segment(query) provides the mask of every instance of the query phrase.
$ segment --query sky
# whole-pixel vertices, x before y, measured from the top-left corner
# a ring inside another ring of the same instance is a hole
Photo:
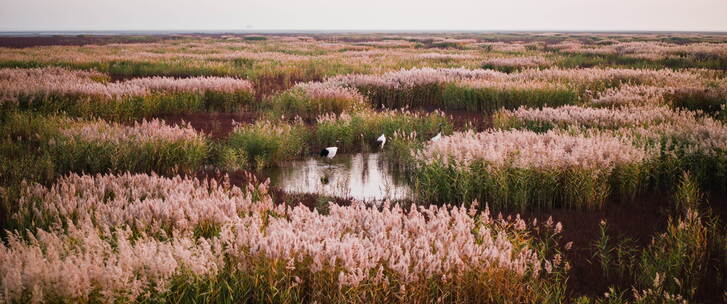
[[[727,0],[444,0],[265,0],[0,0],[0,31],[106,31],[173,30],[182,31],[205,30],[445,30],[476,30],[595,31],[727,31]]]

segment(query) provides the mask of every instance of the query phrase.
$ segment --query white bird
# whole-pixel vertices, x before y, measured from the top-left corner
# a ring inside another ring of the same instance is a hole
[[[431,140],[432,142],[436,142],[440,140],[442,137],[442,124],[441,122],[438,126],[439,131],[438,132]]]
[[[329,159],[330,159],[334,158],[337,152],[338,148],[339,147],[328,147],[322,150],[321,149],[320,156],[322,157],[326,157]]]
[[[376,141],[380,146],[380,148],[383,148],[386,141],[387,140],[385,134],[382,134],[381,136],[376,139]]]
[[[334,158],[337,152],[338,148],[339,147],[333,146],[329,147],[327,147],[320,151],[319,155],[322,157],[326,157],[329,159],[330,159]],[[341,140],[336,140],[336,143],[339,143],[340,141]]]

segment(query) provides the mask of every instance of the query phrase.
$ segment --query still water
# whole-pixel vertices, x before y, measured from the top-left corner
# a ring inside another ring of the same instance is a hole
[[[270,178],[271,184],[291,193],[316,193],[329,196],[348,197],[365,201],[395,200],[409,198],[411,194],[411,190],[404,180],[402,172],[389,164],[384,155],[377,153],[359,153],[357,154],[340,154],[331,160],[314,157],[303,160],[287,162],[276,168],[272,168],[265,172]]]

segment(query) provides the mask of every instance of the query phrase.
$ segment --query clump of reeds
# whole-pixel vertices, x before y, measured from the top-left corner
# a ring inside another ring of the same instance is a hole
[[[718,117],[724,120],[727,118],[727,82],[723,78],[722,82],[708,83],[705,85],[688,85],[677,87],[670,91],[666,97],[674,107],[687,109],[695,111],[701,111]]]
[[[393,138],[394,133],[398,132],[406,134],[416,133],[419,141],[428,139],[437,134],[440,130],[445,133],[450,133],[453,127],[448,118],[444,113],[437,111],[426,114],[410,112],[405,110],[391,110],[382,112],[367,111],[352,113],[345,113],[341,115],[323,115],[317,119],[315,136],[317,146],[322,147],[335,144],[346,150],[367,150],[371,148],[377,148],[375,140],[383,134],[389,139]]]
[[[593,104],[597,106],[620,106],[643,105],[662,105],[667,103],[664,96],[674,89],[644,85],[627,85],[629,84],[607,89],[604,91],[599,93],[592,101]]]
[[[705,279],[704,275],[707,265],[709,238],[708,240],[709,229],[695,209],[688,209],[685,215],[677,219],[670,219],[666,232],[655,237],[651,245],[643,252],[637,277],[637,281],[643,290],[640,296],[645,297],[659,296],[651,293],[656,290],[674,295],[678,295],[689,298],[693,298],[701,281]]]
[[[101,120],[91,121],[73,121],[60,128],[60,136],[49,140],[48,147],[52,154],[57,168],[61,172],[86,172],[90,173],[111,171],[120,172],[128,171],[135,172],[151,172],[166,173],[190,171],[199,168],[207,156],[208,146],[205,137],[197,132],[188,125],[169,126],[160,120],[156,120],[137,122],[130,126],[106,122]]]
[[[335,85],[329,82],[327,83],[313,82],[299,84],[294,87],[271,98],[270,105],[275,116],[284,116],[293,117],[298,116],[306,120],[314,120],[318,115],[332,113],[337,115],[346,112],[355,112],[366,109],[370,106],[365,99],[356,89]]]
[[[52,113],[61,112],[84,117],[97,116],[116,119],[130,119],[158,114],[205,110],[217,110],[232,111],[250,103],[254,94],[251,82],[245,80],[227,77],[200,77],[179,79],[166,77],[139,78],[120,82],[109,82],[104,79],[98,80],[100,73],[71,71],[57,68],[45,69],[4,69],[0,71],[0,102],[2,108],[40,111]]]
[[[552,64],[552,61],[541,56],[519,56],[517,57],[500,57],[490,58],[483,61],[481,67],[484,69],[492,69],[508,73],[527,68],[543,68]]]
[[[299,120],[291,124],[284,122],[258,121],[253,124],[247,125],[240,125],[235,128],[229,136],[225,143],[226,148],[237,150],[241,152],[247,159],[245,163],[254,168],[261,168],[279,165],[280,162],[302,156],[308,151],[308,141],[311,137],[308,128]]]
[[[645,69],[601,68],[586,68],[572,69],[550,68],[545,70],[531,69],[524,70],[518,73],[514,73],[509,76],[512,80],[531,81],[558,82],[568,84],[577,88],[581,91],[600,92],[610,88],[614,88],[625,84],[668,87],[673,87],[688,84],[702,83],[700,77],[697,73],[686,71],[677,71],[669,69],[661,69],[657,70]]]
[[[501,110],[494,115],[493,122],[494,126],[500,128],[508,128],[527,129],[535,131],[545,131],[555,128],[561,128],[565,129],[574,127],[583,128],[615,129],[627,127],[647,127],[664,123],[671,123],[695,118],[694,114],[687,111],[675,111],[665,106],[633,106],[622,108],[595,108],[576,106],[563,106],[559,107],[530,108],[522,107],[515,110]]]
[[[333,84],[358,88],[361,93],[369,98],[376,107],[398,108],[402,107],[435,106],[458,109],[493,111],[501,107],[516,108],[522,105],[534,106],[572,104],[595,93],[600,93],[596,101],[601,104],[629,103],[646,95],[652,96],[656,103],[670,87],[680,87],[690,85],[700,85],[702,81],[697,73],[676,71],[666,69],[662,70],[598,68],[586,69],[528,69],[509,74],[488,70],[414,68],[376,75],[340,75],[326,80]],[[623,89],[618,87],[625,85]]]
[[[504,73],[487,70],[450,69],[414,68],[414,69],[389,72],[379,75],[369,75],[357,74],[336,76],[326,81],[344,86],[356,87],[363,95],[368,97],[376,107],[396,108],[411,107],[440,104],[442,100],[442,92],[444,84],[466,79],[489,79]]]
[[[19,227],[32,229],[9,232],[7,242],[0,243],[0,296],[3,301],[154,301],[171,298],[192,302],[293,302],[304,301],[362,303],[374,300],[384,302],[419,302],[437,298],[447,302],[468,303],[484,299],[499,299],[524,303],[537,303],[565,295],[545,291],[565,283],[560,279],[569,266],[563,259],[558,241],[563,226],[550,220],[543,225],[531,226],[519,217],[492,218],[486,208],[482,212],[462,207],[383,206],[376,208],[357,202],[350,206],[331,205],[329,214],[324,215],[305,206],[275,205],[263,185],[238,188],[216,180],[200,181],[193,179],[124,174],[87,176],[72,175],[61,179],[53,186],[28,185],[21,198],[19,211],[13,214]],[[543,239],[534,237],[529,231],[536,228]]]
[[[491,113],[503,108],[508,109],[513,109],[523,106],[536,107],[565,105],[577,102],[580,98],[575,91],[563,85],[539,82],[504,81],[470,80],[457,82],[445,86],[442,95],[441,106],[448,109],[457,109]]]
[[[481,133],[467,132],[454,134],[430,143],[416,154],[417,165],[414,176],[414,187],[425,201],[441,202],[478,200],[489,202],[493,207],[513,209],[564,207],[602,209],[609,196],[630,200],[644,187],[645,178],[649,175],[648,164],[654,153],[619,137],[595,134],[581,136],[555,131],[540,134],[530,131],[504,131],[492,130]]]
[[[629,139],[636,145],[658,152],[658,161],[654,162],[655,170],[652,183],[657,187],[667,189],[674,187],[683,172],[691,172],[702,187],[712,190],[727,191],[727,180],[724,166],[727,162],[727,126],[722,122],[699,113],[685,110],[673,110],[666,106],[629,106],[617,108],[581,108],[567,107],[536,109],[519,109],[515,111],[502,111],[496,114],[493,121],[496,127],[505,128],[521,128],[541,132],[556,128],[567,129],[571,132],[586,134],[593,131],[607,135]]]
[[[577,101],[579,97],[576,92],[562,85],[518,80],[513,76],[491,70],[443,69],[424,68],[390,72],[380,75],[344,75],[331,78],[327,82],[334,83],[339,85],[355,87],[365,95],[370,98],[374,106],[392,108],[427,106],[435,106],[450,109],[463,109],[479,111],[493,111],[502,107],[515,108],[520,105],[541,106],[548,104],[554,105],[569,104]]]

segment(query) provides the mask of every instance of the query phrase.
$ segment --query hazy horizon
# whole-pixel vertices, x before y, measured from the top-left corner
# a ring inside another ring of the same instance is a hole
[[[613,33],[617,34],[622,33],[626,34],[673,33],[695,33],[718,34],[727,34],[727,30],[611,30],[581,30],[563,29],[541,30],[503,30],[493,29],[471,30],[443,29],[402,30],[394,29],[331,29],[327,30],[311,29],[197,29],[149,29],[127,30],[61,30],[47,29],[25,30],[4,30],[0,29],[0,35],[5,34],[37,34],[41,35],[64,34],[90,34],[107,35],[124,34],[150,34],[148,35],[161,34],[234,34],[315,34],[319,33],[324,34],[352,33],[369,34],[408,34],[471,33],[481,33],[485,34],[490,33],[570,33],[576,34],[581,33]]]
[[[318,0],[303,2],[285,0],[272,2],[220,0],[205,3],[189,0],[163,0],[153,1],[131,0],[122,2],[106,0],[94,1],[84,0],[53,1],[43,0],[0,0],[0,31],[7,32],[68,31],[88,32],[101,31],[163,31],[176,32],[213,31],[280,32],[351,31],[366,32],[389,31],[397,32],[446,31],[508,31],[569,32],[727,32],[727,1],[715,0],[697,0],[688,2],[675,0],[655,1],[644,0],[580,1],[575,3],[565,0],[519,0],[503,2],[487,1],[454,0],[443,3],[439,1],[346,1]]]

